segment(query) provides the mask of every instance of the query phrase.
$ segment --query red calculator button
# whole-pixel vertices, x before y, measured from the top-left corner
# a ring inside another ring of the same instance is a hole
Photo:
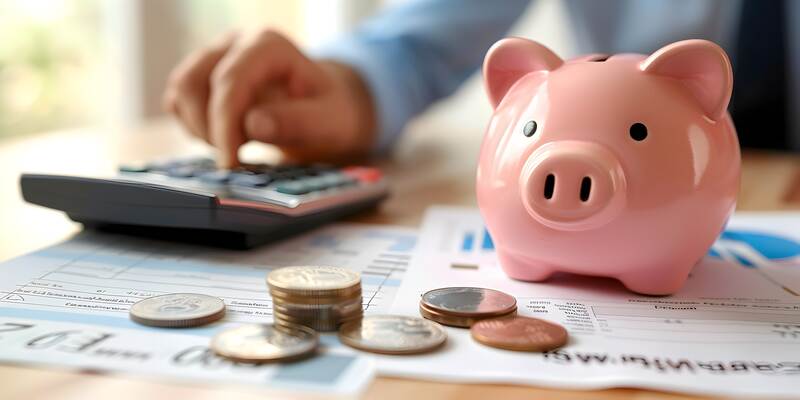
[[[383,176],[381,171],[377,168],[367,167],[352,166],[343,168],[342,172],[347,175],[361,182],[368,183],[373,183],[381,180]]]

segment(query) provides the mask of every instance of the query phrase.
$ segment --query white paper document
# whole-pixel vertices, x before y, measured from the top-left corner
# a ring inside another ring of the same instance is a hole
[[[321,335],[322,348],[318,356],[290,364],[265,364],[257,366],[229,362],[213,355],[208,348],[209,338],[221,329],[245,322],[272,322],[272,307],[265,280],[266,274],[273,268],[289,265],[337,265],[361,272],[365,313],[385,313],[393,302],[416,241],[416,233],[413,229],[367,225],[342,224],[329,226],[278,244],[248,251],[224,250],[91,232],[85,232],[68,241],[0,264],[0,362],[52,365],[107,372],[122,372],[180,379],[196,382],[250,383],[273,389],[295,389],[342,395],[358,393],[374,376],[374,366],[371,359],[341,345],[334,334]],[[133,323],[128,318],[128,308],[137,301],[155,295],[176,292],[204,293],[222,298],[227,306],[226,317],[220,322],[203,327],[184,329],[151,328]]]
[[[476,209],[452,208],[432,208],[425,218],[414,257],[403,281],[393,311],[400,314],[418,315],[419,296],[427,290],[448,286],[478,286],[501,290],[517,297],[519,314],[545,319],[564,325],[571,335],[567,346],[548,353],[514,352],[487,347],[471,340],[468,329],[448,328],[449,340],[444,350],[415,357],[376,357],[379,374],[465,382],[485,382],[530,384],[563,388],[640,387],[701,394],[741,396],[797,397],[800,390],[800,214],[744,214],[734,216],[727,229],[704,260],[696,266],[682,291],[674,295],[662,297],[635,295],[613,279],[558,274],[543,284],[514,281],[504,275],[495,258],[493,244]]]

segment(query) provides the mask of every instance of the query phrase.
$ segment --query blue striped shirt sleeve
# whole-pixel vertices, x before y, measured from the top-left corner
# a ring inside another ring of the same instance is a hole
[[[436,101],[451,94],[479,67],[486,52],[493,43],[503,37],[529,4],[529,0],[506,0],[499,2],[484,0],[414,0],[388,9],[367,21],[352,32],[314,51],[314,57],[334,60],[350,65],[362,76],[370,91],[376,106],[378,126],[377,152],[385,151],[391,147],[408,121]]]

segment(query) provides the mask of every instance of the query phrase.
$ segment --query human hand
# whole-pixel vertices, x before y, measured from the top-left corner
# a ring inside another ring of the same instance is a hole
[[[263,30],[251,35],[229,35],[218,42],[189,56],[176,67],[170,76],[164,96],[164,107],[177,117],[193,135],[207,141],[218,149],[218,167],[231,168],[238,166],[237,152],[240,146],[251,139],[276,145],[291,158],[301,162],[320,161],[342,161],[367,154],[374,142],[375,114],[372,100],[361,78],[352,68],[336,62],[311,60],[285,37],[271,30]]]

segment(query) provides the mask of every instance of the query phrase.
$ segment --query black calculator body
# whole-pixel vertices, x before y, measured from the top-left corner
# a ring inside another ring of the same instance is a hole
[[[213,160],[204,157],[121,167],[117,176],[104,179],[58,175],[24,174],[19,179],[24,200],[31,203],[63,211],[73,220],[99,229],[171,240],[202,243],[226,247],[247,248],[285,237],[375,206],[388,196],[387,182],[378,169],[358,166],[340,168],[324,165],[293,166],[247,165],[231,171],[217,169]]]

